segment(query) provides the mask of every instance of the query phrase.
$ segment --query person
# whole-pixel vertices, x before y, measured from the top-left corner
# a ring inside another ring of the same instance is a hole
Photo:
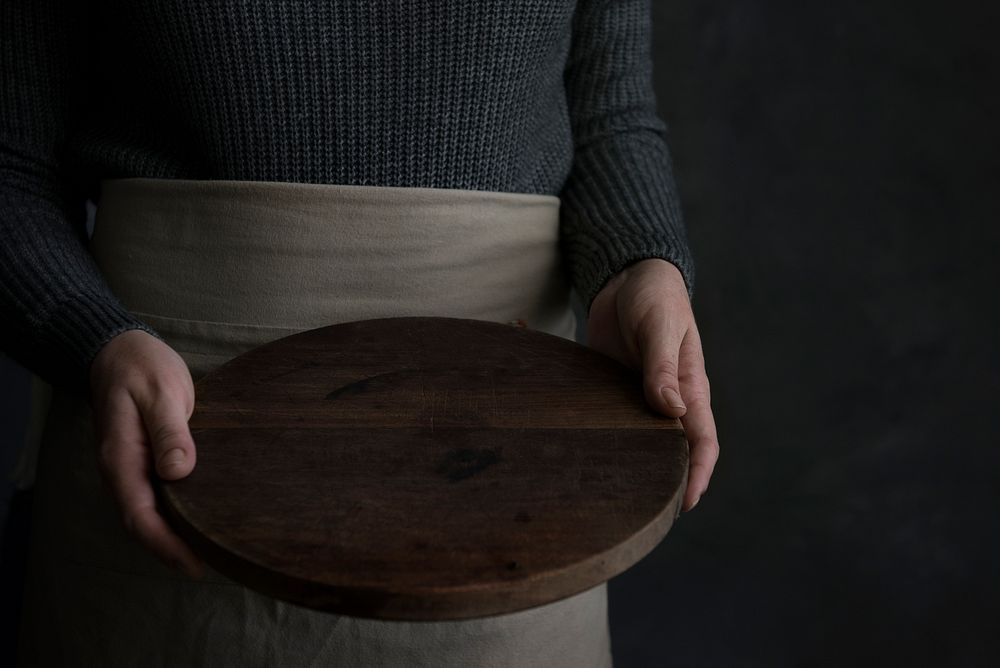
[[[539,229],[550,235],[531,246],[558,255],[536,265],[553,281],[566,276],[586,308],[588,345],[642,371],[645,398],[656,411],[681,420],[690,445],[690,470],[682,508],[693,509],[707,488],[719,451],[700,337],[692,310],[693,268],[652,86],[649,0],[557,0],[297,3],[248,0],[208,3],[6,0],[0,9],[0,308],[7,322],[0,334],[3,349],[58,390],[39,460],[35,522],[20,660],[27,665],[128,665],[138,657],[161,657],[163,665],[305,665],[332,660],[351,665],[533,665],[546,642],[566,654],[556,665],[610,665],[609,654],[570,664],[574,627],[566,625],[573,608],[552,606],[478,626],[470,622],[442,625],[435,644],[420,645],[426,627],[350,626],[352,635],[308,641],[344,620],[266,603],[222,578],[208,582],[209,570],[169,526],[157,507],[152,476],[175,481],[195,470],[198,446],[186,425],[195,404],[193,379],[242,351],[288,332],[343,319],[414,312],[500,319],[519,316],[494,303],[497,280],[538,318],[568,337],[565,290],[553,301],[519,279],[520,238]],[[88,243],[84,203],[97,202],[94,238]],[[351,309],[377,292],[381,306]],[[184,575],[156,570],[157,559]],[[324,283],[302,290],[317,272]],[[458,297],[456,284],[475,292]]]

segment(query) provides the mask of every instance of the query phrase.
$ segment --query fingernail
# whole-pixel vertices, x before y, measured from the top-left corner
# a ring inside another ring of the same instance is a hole
[[[174,448],[165,453],[161,459],[161,464],[165,467],[172,468],[183,465],[186,456],[184,450],[180,448]]]
[[[682,409],[686,409],[686,407],[678,392],[672,388],[668,387],[663,387],[661,390],[661,394],[669,406]]]

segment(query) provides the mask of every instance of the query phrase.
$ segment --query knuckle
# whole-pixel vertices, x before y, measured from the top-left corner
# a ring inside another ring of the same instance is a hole
[[[189,387],[189,379],[180,377],[178,374],[171,373],[169,374],[157,374],[152,380],[152,384],[151,388],[154,398],[161,400],[171,401],[175,401],[186,394]]]
[[[662,331],[662,323],[663,313],[658,307],[657,298],[649,293],[635,295],[631,302],[625,321],[630,324],[638,344],[650,345],[656,342],[653,337]]]
[[[145,374],[144,369],[136,365],[130,365],[119,363],[113,367],[108,380],[108,388],[114,391],[127,394],[132,395],[135,389],[141,387],[145,381]]]
[[[706,445],[708,452],[712,459],[714,461],[718,459],[720,452],[720,446],[717,440],[712,439]]]
[[[695,466],[703,467],[709,469],[713,468],[718,460],[720,452],[719,444],[715,439],[702,441],[696,445],[696,459]]]
[[[657,318],[661,316],[660,307],[662,300],[662,296],[657,286],[648,283],[637,287],[631,291],[630,308],[635,323],[638,329],[643,330],[651,329]]]
[[[678,366],[676,360],[668,358],[664,358],[654,362],[650,368],[650,372],[654,375],[660,377],[666,377],[675,382],[678,377]]]
[[[685,398],[692,404],[702,404],[706,405],[710,404],[710,395],[707,387],[697,385],[697,384],[686,383],[686,389]]]
[[[148,428],[149,435],[154,444],[176,441],[183,436],[183,431],[177,425],[170,423],[160,423],[152,426]]]
[[[708,379],[704,361],[694,358],[688,355],[682,356],[682,366],[681,373],[684,378],[690,382],[700,384],[707,383]]]
[[[131,386],[133,395],[138,403],[142,404],[147,410],[154,409],[163,405],[168,404],[193,402],[193,382],[188,374],[181,374],[166,372],[150,372],[146,371],[139,375]]]
[[[167,382],[157,374],[147,374],[139,378],[133,386],[133,395],[138,403],[147,411],[153,409],[166,400],[169,400],[169,392]]]

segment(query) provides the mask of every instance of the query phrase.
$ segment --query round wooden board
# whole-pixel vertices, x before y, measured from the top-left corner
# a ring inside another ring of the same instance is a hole
[[[558,337],[504,324],[451,318],[413,317],[352,322],[303,332],[259,347],[219,368],[196,383],[197,406],[189,424],[198,449],[198,465],[187,479],[161,484],[161,500],[178,531],[216,570],[258,591],[305,606],[360,617],[400,620],[446,620],[507,613],[555,601],[598,585],[639,561],[663,538],[679,512],[688,469],[688,448],[679,421],[653,412],[644,401],[639,375],[600,353]]]

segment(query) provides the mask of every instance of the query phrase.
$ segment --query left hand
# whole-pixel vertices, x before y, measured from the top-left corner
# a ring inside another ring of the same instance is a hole
[[[682,508],[686,511],[694,507],[707,489],[719,454],[718,438],[710,403],[710,388],[705,368],[702,346],[683,278],[675,265],[661,259],[648,259],[632,264],[611,279],[593,300],[588,319],[588,346],[642,372],[645,397],[654,409],[668,416],[680,419],[690,446],[690,464],[688,481]]]

